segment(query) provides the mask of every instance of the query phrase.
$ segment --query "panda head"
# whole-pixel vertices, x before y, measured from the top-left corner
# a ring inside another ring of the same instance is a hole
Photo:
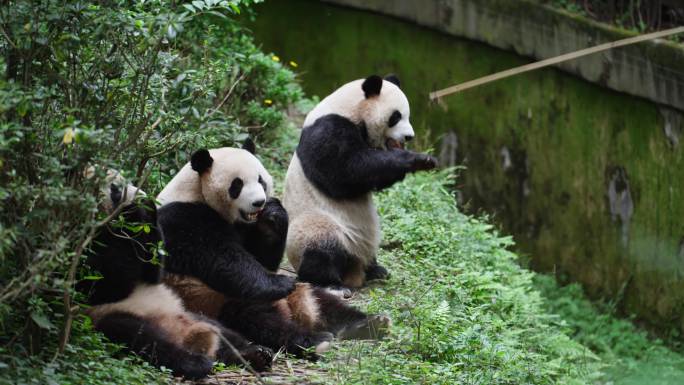
[[[107,169],[104,183],[101,187],[100,192],[100,201],[99,208],[108,214],[112,213],[119,205],[127,205],[131,203],[136,199],[146,196],[145,192],[128,182],[119,171],[112,169]],[[86,177],[89,178],[93,177],[95,173],[95,169],[91,167],[86,172]]]
[[[364,94],[364,99],[359,102],[358,118],[365,126],[367,131],[368,139],[372,147],[388,149],[395,148],[404,148],[405,143],[413,138],[415,134],[409,120],[410,110],[408,100],[400,88],[399,79],[393,75],[388,76],[384,79],[376,75],[372,75],[364,80],[361,84],[361,88]]]
[[[231,223],[241,222],[250,223],[255,222],[267,199],[272,194],[273,184],[272,178],[260,162],[253,154],[254,144],[249,141],[242,149],[232,148],[223,148],[210,150],[202,149],[195,152],[191,158],[191,168],[199,174],[202,198],[206,204],[216,211],[226,220]]]
[[[359,79],[346,84],[321,101],[318,106],[311,111],[307,117],[304,125],[308,126],[320,117],[331,113],[340,115],[349,119],[355,123],[365,127],[365,134],[371,147],[381,149],[404,148],[406,142],[410,141],[415,135],[412,126],[409,121],[410,110],[408,100],[400,87],[400,81],[395,75],[389,75],[384,78],[376,75],[372,75],[365,79]]]
[[[154,262],[154,248],[161,242],[161,236],[156,228],[157,213],[154,201],[141,193],[135,186],[127,185],[125,187],[136,190],[135,198],[127,198],[124,190],[115,183],[111,183],[109,193],[103,203],[107,214],[112,214],[117,209],[117,216],[99,230],[88,251],[87,264],[100,272],[106,278],[115,277],[124,284],[132,284],[136,282],[156,283],[159,279],[159,265]],[[106,207],[111,207],[112,211],[108,211]]]

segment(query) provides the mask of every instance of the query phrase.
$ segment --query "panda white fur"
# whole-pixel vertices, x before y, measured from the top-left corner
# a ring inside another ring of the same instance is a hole
[[[79,290],[87,292],[91,306],[87,311],[93,322],[95,329],[100,331],[113,342],[121,343],[154,365],[167,367],[176,374],[195,379],[205,376],[211,371],[214,361],[222,361],[229,364],[241,364],[242,361],[233,348],[256,370],[263,370],[271,366],[273,352],[268,348],[251,344],[240,335],[203,316],[187,311],[178,296],[168,287],[161,282],[159,264],[153,263],[153,248],[161,241],[156,224],[156,209],[153,202],[146,198],[143,192],[124,181],[118,173],[110,172],[106,179],[108,185],[103,191],[105,199],[100,204],[108,215],[121,206],[119,217],[125,221],[114,220],[99,231],[88,253],[87,264],[102,273],[102,279],[95,281],[84,281],[79,284]],[[145,223],[150,231],[132,230],[137,225],[142,228]]]
[[[159,211],[159,221],[167,253],[165,269],[168,274],[165,280],[180,296],[190,309],[216,319],[224,325],[241,333],[254,342],[276,349],[284,348],[294,354],[308,357],[309,347],[318,352],[327,349],[333,334],[346,338],[374,336],[380,330],[389,326],[389,318],[382,316],[368,316],[323,289],[314,288],[304,283],[296,283],[294,278],[276,273],[283,258],[289,217],[278,199],[271,197],[273,179],[255,156],[245,149],[221,148],[210,150],[199,150],[192,155],[191,162],[184,166],[158,196],[158,200],[162,205]],[[246,146],[253,152],[253,142]]]
[[[378,264],[376,258],[381,238],[379,217],[373,202],[372,192],[386,188],[399,181],[409,172],[432,169],[436,166],[436,160],[431,156],[404,150],[404,144],[413,138],[414,132],[409,121],[409,102],[399,86],[399,81],[395,76],[381,77],[374,75],[367,78],[353,81],[344,85],[322,100],[306,117],[299,144],[286,174],[283,203],[290,216],[290,229],[287,240],[287,256],[298,272],[300,279],[320,285],[359,287],[367,280],[387,277],[387,270]]]

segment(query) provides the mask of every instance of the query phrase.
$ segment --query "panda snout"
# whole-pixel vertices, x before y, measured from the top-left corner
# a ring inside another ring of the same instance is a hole
[[[264,206],[265,202],[264,198],[259,200],[253,201],[252,204],[253,207],[260,208]]]
[[[404,138],[405,141],[407,142],[411,141],[414,137],[413,135],[405,135]]]

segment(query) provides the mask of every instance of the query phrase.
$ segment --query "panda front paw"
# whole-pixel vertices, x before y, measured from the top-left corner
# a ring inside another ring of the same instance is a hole
[[[290,293],[294,291],[295,287],[296,279],[293,277],[284,275],[276,274],[272,274],[271,277],[271,289],[269,293],[268,298],[263,298],[270,300],[276,300],[287,297]]]
[[[420,153],[415,155],[411,165],[411,171],[415,171],[430,170],[436,168],[438,163],[436,158],[427,154]]]
[[[273,237],[280,238],[286,237],[289,221],[287,212],[278,198],[272,197],[268,199],[260,213],[257,221],[257,225],[262,232]]]

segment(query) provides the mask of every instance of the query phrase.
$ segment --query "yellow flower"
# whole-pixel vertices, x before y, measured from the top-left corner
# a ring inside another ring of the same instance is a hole
[[[266,105],[272,105],[272,103],[273,103],[271,99],[265,99],[264,102]]]
[[[276,62],[279,62],[280,60],[280,58],[278,56],[274,55],[272,55],[271,59]]]
[[[292,61],[289,62],[290,66],[291,66],[295,68],[299,67],[298,66],[298,64],[296,62]]]
[[[72,128],[68,128],[67,130],[66,128],[63,138],[63,143],[68,145],[72,143],[75,135],[74,131]]]

